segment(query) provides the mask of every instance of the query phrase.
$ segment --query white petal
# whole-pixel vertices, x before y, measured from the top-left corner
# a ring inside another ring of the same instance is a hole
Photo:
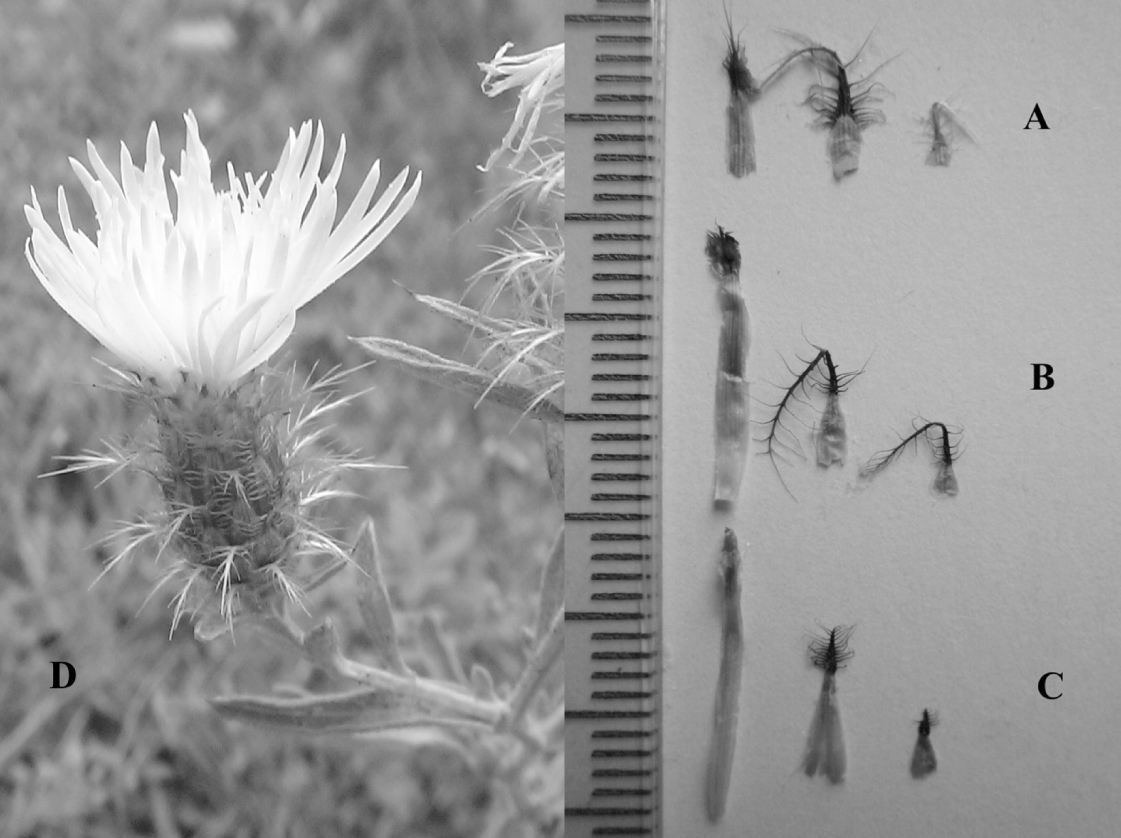
[[[236,380],[261,364],[274,354],[287,339],[294,327],[295,319],[294,311],[282,321],[262,340],[252,352],[245,356],[230,373],[231,381]]]
[[[399,223],[415,202],[422,180],[419,172],[411,186],[390,214],[378,223],[361,242],[356,244],[353,249],[332,268],[319,277],[302,296],[298,304],[301,307],[320,293],[369,255]],[[375,220],[384,210],[387,196],[395,197],[408,173],[407,167],[398,176],[387,190],[386,194],[370,212],[368,217]],[[340,249],[345,249],[351,244],[347,242],[339,245]],[[333,235],[329,248],[335,246]]]
[[[214,359],[216,369],[231,382],[239,376],[230,376],[231,371],[237,367],[242,348],[249,345],[244,354],[251,355],[255,346],[244,340],[247,332],[253,331],[249,324],[260,312],[262,308],[269,300],[272,295],[266,294],[253,299],[238,312],[226,327],[216,344]]]

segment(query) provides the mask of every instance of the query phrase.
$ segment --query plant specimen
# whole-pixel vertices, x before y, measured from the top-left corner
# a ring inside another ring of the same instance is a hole
[[[338,378],[308,388],[262,366],[292,332],[296,311],[376,248],[412,206],[420,186],[419,175],[406,190],[408,170],[401,172],[375,202],[380,167],[375,163],[349,210],[335,228],[336,188],[346,150],[343,142],[326,178],[319,179],[325,136],[308,122],[291,134],[268,184],[229,172],[229,191],[219,191],[212,185],[210,160],[192,113],[186,114],[187,140],[179,171],[170,176],[176,192],[175,211],[167,193],[163,156],[155,124],[148,133],[146,165],[138,169],[122,144],[119,182],[89,142],[92,173],[75,160],[72,165],[95,206],[99,228],[94,242],[72,224],[64,191],[57,195],[64,238],[58,236],[44,218],[36,195],[25,211],[32,230],[26,257],[41,283],[61,307],[118,357],[124,369],[114,370],[115,386],[150,410],[156,430],[148,439],[75,458],[69,470],[137,468],[154,476],[166,506],[157,519],[128,527],[129,542],[110,567],[149,543],[177,558],[166,578],[182,580],[174,621],[191,612],[199,635],[215,637],[242,615],[270,615],[298,597],[309,576],[301,566],[326,559],[328,568],[345,559],[345,552],[315,525],[313,509],[336,492],[326,487],[338,470],[363,464],[314,454],[315,424],[330,410],[346,402],[320,398]]]
[[[756,171],[755,139],[751,111],[751,106],[774,81],[787,69],[802,51],[789,54],[760,82],[755,79],[747,67],[746,50],[733,28],[730,13],[725,4],[725,14],[727,26],[726,47],[722,67],[727,76],[729,87],[729,102],[726,110],[727,124],[726,151],[728,172],[737,177],[744,177]]]
[[[769,419],[760,423],[766,432],[759,439],[765,447],[762,453],[769,457],[780,479],[783,479],[776,460],[784,459],[784,453],[804,459],[805,454],[796,434],[783,423],[784,417],[793,416],[797,421],[802,422],[793,412],[794,404],[808,404],[803,397],[808,397],[807,386],[826,394],[826,404],[819,421],[814,430],[815,455],[818,465],[826,468],[835,463],[843,463],[847,445],[847,435],[845,419],[840,407],[840,395],[863,370],[842,373],[838,371],[829,350],[814,346],[819,351],[808,362],[800,358],[804,365],[800,372],[788,369],[795,378],[792,384],[784,390],[779,402],[768,406],[774,410]]]
[[[727,107],[727,165],[729,173],[737,177],[743,177],[756,171],[754,131],[749,104],[761,93],[747,67],[745,47],[733,31],[730,14],[725,6],[728,29],[726,54],[722,66],[727,75],[729,84],[729,103]]]
[[[931,136],[931,144],[925,163],[932,166],[948,166],[954,150],[955,141],[961,137],[973,144],[976,140],[957,114],[946,101],[939,101],[932,104],[924,122]]]
[[[743,622],[740,603],[741,591],[741,557],[736,536],[732,529],[725,528],[720,567],[722,586],[722,631],[720,664],[714,712],[713,738],[708,766],[706,784],[706,809],[709,820],[715,823],[721,819],[725,810],[736,746],[743,663]]]
[[[818,465],[827,468],[835,463],[843,465],[847,444],[847,438],[845,418],[840,408],[840,393],[844,390],[829,352],[825,352],[823,360],[827,367],[828,379],[825,389],[826,395],[826,406],[822,414],[821,421],[815,433],[815,443]]]
[[[937,769],[937,759],[930,738],[931,729],[939,723],[938,714],[924,708],[921,719],[918,723],[918,733],[911,760],[911,776],[916,779],[922,779]]]
[[[812,664],[824,671],[823,683],[812,722],[802,762],[802,768],[807,775],[823,774],[834,784],[842,783],[846,771],[847,759],[841,718],[836,692],[836,672],[853,654],[846,646],[855,627],[836,626],[825,637],[815,638],[809,647]]]
[[[921,436],[927,439],[935,456],[937,469],[932,488],[935,493],[951,497],[956,496],[958,492],[958,484],[952,465],[959,457],[960,430],[956,432],[959,438],[956,442],[951,442],[951,430],[942,422],[923,422],[920,426],[894,447],[880,452],[861,468],[861,477],[870,478],[881,472],[897,459],[904,449]]]
[[[797,33],[785,32],[807,46],[795,54],[808,57],[819,70],[831,79],[830,84],[816,83],[809,88],[806,101],[818,114],[817,125],[830,131],[828,149],[835,181],[858,170],[863,129],[875,124],[883,124],[886,120],[884,114],[876,107],[882,100],[876,95],[883,86],[878,82],[870,82],[871,77],[882,68],[883,64],[864,78],[854,81],[850,80],[848,70],[864,49],[864,44],[851,60],[843,63],[837,53]]]
[[[739,280],[741,260],[738,241],[718,224],[716,231],[707,233],[706,252],[711,270],[720,283],[720,299],[722,314],[718,357],[715,414],[715,436],[716,440],[714,501],[719,506],[733,504],[737,497],[742,479],[749,441],[748,430],[749,420],[748,385],[744,377],[746,358],[750,343],[748,315]]]
[[[498,685],[479,664],[465,673],[446,634],[424,622],[414,643],[401,645],[371,521],[365,522],[353,546],[337,542],[320,521],[324,502],[348,494],[334,484],[342,470],[375,468],[372,462],[326,451],[329,413],[364,394],[332,396],[346,374],[334,371],[315,383],[267,363],[291,334],[297,310],[368,256],[409,212],[421,186],[403,170],[380,193],[376,163],[336,224],[345,141],[333,161],[324,161],[325,134],[309,122],[291,133],[273,173],[259,178],[230,174],[226,190],[212,184],[210,159],[193,116],[187,113],[187,143],[169,197],[157,130],[148,133],[146,164],[137,168],[124,148],[117,178],[90,144],[91,169],[73,164],[98,213],[96,239],[75,228],[60,189],[61,236],[50,228],[34,193],[26,212],[32,230],[26,257],[50,296],[121,360],[112,383],[151,415],[146,434],[73,459],[67,471],[136,469],[154,479],[161,508],[151,520],[125,527],[125,546],[112,565],[145,551],[173,562],[165,580],[179,582],[172,628],[188,616],[200,641],[236,633],[251,625],[280,639],[319,673],[311,689],[280,684],[273,694],[220,696],[210,702],[223,717],[291,732],[352,735],[398,747],[453,752],[495,778],[491,826],[495,834],[557,834],[563,825],[562,542],[558,537],[544,575],[535,633],[513,678]],[[563,243],[546,207],[521,229],[537,237],[501,263],[512,295],[528,307],[524,317],[471,316],[470,324],[491,337],[496,370],[457,365],[418,348],[406,358],[452,387],[546,419],[546,451],[555,487],[563,483],[560,454]],[[355,590],[366,636],[364,661],[348,654],[330,618],[310,614],[308,594],[344,570],[357,574]],[[525,100],[503,150],[537,158],[543,148],[531,136],[541,114],[557,107],[558,84],[564,84],[562,45],[529,62],[550,72],[548,103]],[[555,202],[563,183],[563,146],[555,139],[553,152],[532,167],[516,196]],[[541,80],[524,76],[527,57],[505,57],[506,46],[489,67],[533,88]],[[421,301],[453,319],[467,319],[469,308],[429,297]],[[426,665],[409,656],[419,648]]]

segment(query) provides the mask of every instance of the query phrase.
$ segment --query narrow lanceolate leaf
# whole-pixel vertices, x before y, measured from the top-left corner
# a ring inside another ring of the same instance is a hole
[[[367,521],[359,535],[353,551],[353,558],[361,573],[358,598],[360,611],[369,634],[373,642],[373,650],[383,665],[396,674],[407,675],[411,673],[401,656],[390,602],[380,570],[373,521]]]
[[[564,548],[564,531],[562,527],[557,537],[552,553],[544,571],[541,588],[539,608],[534,640],[540,643],[550,628],[556,616],[564,606],[565,571]]]
[[[273,728],[318,734],[373,731],[418,726],[488,726],[486,721],[473,717],[467,713],[454,713],[426,698],[422,692],[403,689],[397,690],[378,689],[296,699],[261,696],[234,696],[211,699],[211,704],[225,718]]]
[[[354,339],[379,359],[403,364],[413,375],[479,401],[486,399],[513,409],[527,416],[549,422],[559,423],[563,421],[563,409],[531,389],[520,385],[496,380],[494,375],[397,340],[370,337]]]
[[[487,315],[473,308],[436,296],[419,294],[409,291],[413,298],[437,313],[472,329],[480,330],[485,338],[491,338],[504,334],[509,331],[508,323]]]
[[[467,327],[488,346],[488,353],[515,358],[535,374],[548,374],[563,366],[563,353],[556,348],[560,341],[561,332],[529,322],[496,318],[477,310],[439,297],[417,294],[409,291],[412,297],[435,312]]]

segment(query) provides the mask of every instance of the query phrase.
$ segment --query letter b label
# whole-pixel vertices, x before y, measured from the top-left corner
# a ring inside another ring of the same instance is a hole
[[[1053,368],[1051,364],[1032,364],[1033,370],[1033,390],[1050,390],[1054,385],[1054,379],[1052,378]]]

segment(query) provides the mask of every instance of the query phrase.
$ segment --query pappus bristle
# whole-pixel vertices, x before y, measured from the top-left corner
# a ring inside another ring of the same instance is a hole
[[[824,670],[828,674],[833,674],[848,660],[852,658],[853,652],[848,649],[848,642],[854,630],[855,626],[836,626],[830,630],[826,636],[814,638],[809,647],[813,665]]]

